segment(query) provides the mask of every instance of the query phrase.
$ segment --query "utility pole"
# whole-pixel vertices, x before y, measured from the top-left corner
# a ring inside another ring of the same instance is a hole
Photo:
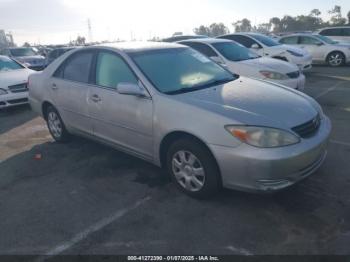
[[[91,22],[89,18],[87,21],[88,28],[88,32],[89,42],[92,43],[93,41],[92,35],[92,31]]]

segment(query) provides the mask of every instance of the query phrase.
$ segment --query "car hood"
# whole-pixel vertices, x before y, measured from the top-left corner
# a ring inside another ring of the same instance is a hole
[[[28,81],[28,78],[30,74],[34,73],[34,71],[26,68],[24,69],[15,70],[9,71],[0,71],[0,80],[1,78],[0,84],[0,88],[7,89],[8,89],[8,86],[20,84],[25,83]]]
[[[178,95],[178,99],[190,105],[199,107],[205,110],[213,112],[232,120],[232,123],[226,124],[240,124],[266,126],[284,129],[289,129],[309,121],[317,115],[318,111],[307,96],[297,91],[263,81],[261,81],[242,77],[227,84],[214,87],[189,93]]]
[[[283,74],[294,72],[299,70],[297,66],[284,61],[267,57],[262,57],[260,58],[242,61],[238,62],[239,66],[248,66],[254,68],[258,71],[264,70],[268,70],[275,71],[281,73],[285,73]]]

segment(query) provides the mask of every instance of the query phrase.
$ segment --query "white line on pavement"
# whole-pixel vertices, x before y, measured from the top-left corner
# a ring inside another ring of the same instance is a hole
[[[91,234],[101,230],[102,229],[107,226],[126,215],[128,213],[151,199],[151,197],[147,197],[140,200],[128,208],[122,209],[118,211],[110,216],[105,218],[90,226],[81,232],[77,234],[69,240],[55,247],[47,252],[42,256],[41,256],[35,261],[40,262],[44,261],[52,256],[58,255],[69,249],[73,246],[87,238]]]
[[[350,146],[350,143],[340,141],[334,140],[329,141],[334,144],[336,144],[346,146]]]
[[[344,82],[338,82],[338,83],[326,90],[322,92],[315,97],[315,99],[317,99],[325,95],[339,87],[341,84],[346,83]]]

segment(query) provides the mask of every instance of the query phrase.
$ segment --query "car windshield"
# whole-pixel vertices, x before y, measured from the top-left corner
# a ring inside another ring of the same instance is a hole
[[[140,69],[160,92],[168,94],[176,94],[194,91],[229,82],[238,78],[203,55],[189,48],[172,48],[170,49],[153,50],[144,52],[128,53]]]
[[[11,55],[16,57],[29,56],[35,56],[36,54],[32,48],[12,48],[14,49],[10,49],[10,51]]]
[[[319,39],[328,44],[336,44],[339,42],[334,41],[328,37],[320,35],[314,35],[315,37]]]
[[[257,34],[250,34],[252,35],[248,35],[250,36],[256,40],[267,46],[271,47],[274,46],[282,45],[282,44],[271,38],[263,35]]]
[[[5,57],[1,57],[0,60],[0,70],[1,72],[6,71],[16,70],[19,69],[23,69],[24,67],[20,65],[20,64],[9,58]]]
[[[259,58],[260,56],[251,51],[247,48],[239,44],[238,44],[231,42],[223,42],[219,43],[216,43],[212,44],[215,49],[220,53],[227,59],[231,61],[242,61],[246,60]]]

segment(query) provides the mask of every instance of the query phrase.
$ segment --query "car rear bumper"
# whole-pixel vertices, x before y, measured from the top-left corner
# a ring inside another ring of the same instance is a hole
[[[1,95],[0,98],[0,109],[19,105],[28,103],[28,92],[23,92],[21,93],[10,93],[5,95]]]
[[[324,117],[318,133],[313,137],[309,139],[302,139],[301,143],[294,145],[285,147],[268,149],[258,148],[243,144],[236,148],[226,147],[214,145],[209,145],[218,163],[221,173],[224,187],[246,191],[255,192],[272,192],[281,190],[290,186],[304,179],[314,173],[321,165],[325,159],[327,154],[327,146],[331,130],[331,121],[326,117]]]

